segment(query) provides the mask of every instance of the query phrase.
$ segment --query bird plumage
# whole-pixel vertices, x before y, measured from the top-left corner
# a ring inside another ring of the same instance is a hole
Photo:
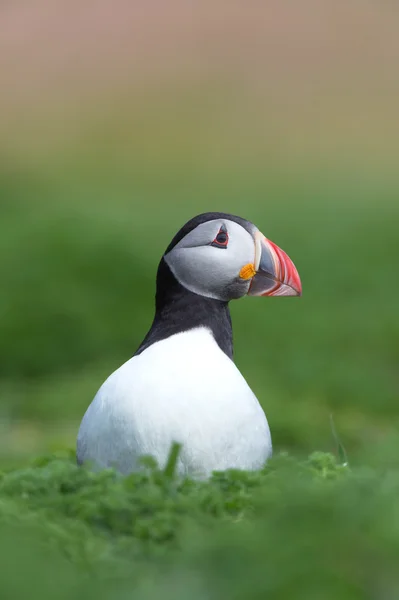
[[[297,271],[287,255],[263,236],[253,224],[241,218],[223,213],[206,213],[189,220],[175,236],[162,257],[158,268],[155,315],[150,329],[133,357],[113,373],[101,387],[83,417],[77,440],[77,459],[80,464],[87,461],[97,468],[113,467],[125,474],[140,468],[141,456],[152,455],[161,467],[165,464],[174,441],[183,446],[176,466],[180,474],[201,477],[209,476],[213,471],[231,468],[258,470],[272,453],[271,435],[266,417],[258,401],[233,361],[233,338],[228,301],[247,295],[301,295],[301,285]]]
[[[143,352],[135,356],[113,373],[102,386],[83,419],[78,440],[78,455],[81,461],[92,461],[99,467],[115,467],[124,474],[138,468],[140,455],[152,455],[160,466],[164,466],[173,441],[182,445],[177,468],[179,473],[200,477],[210,475],[213,470],[223,470],[228,468],[259,469],[271,453],[271,440],[268,424],[264,413],[245,380],[233,362],[220,348],[208,328],[201,327],[175,334],[150,346]]]

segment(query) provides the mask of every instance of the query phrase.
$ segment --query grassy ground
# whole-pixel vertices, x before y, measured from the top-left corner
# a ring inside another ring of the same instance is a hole
[[[43,459],[18,470],[3,473],[0,479],[1,516],[0,520],[2,568],[0,591],[3,598],[120,598],[192,598],[198,600],[222,598],[260,600],[266,597],[303,599],[316,598],[351,600],[396,598],[399,592],[397,495],[399,490],[398,469],[349,469],[336,464],[332,455],[317,453],[301,463],[285,457],[274,458],[263,472],[251,474],[236,472],[216,474],[210,482],[175,481],[172,469],[164,473],[150,469],[148,473],[120,479],[111,471],[95,475],[79,467],[70,459]]]

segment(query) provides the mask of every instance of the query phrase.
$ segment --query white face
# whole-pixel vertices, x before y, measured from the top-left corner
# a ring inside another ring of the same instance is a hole
[[[164,258],[176,279],[187,289],[200,295],[224,301],[242,297],[247,293],[250,285],[250,279],[244,278],[240,275],[241,270],[247,265],[255,263],[255,234],[257,230],[254,225],[252,234],[236,222],[226,219],[216,219],[199,225],[185,236]]]

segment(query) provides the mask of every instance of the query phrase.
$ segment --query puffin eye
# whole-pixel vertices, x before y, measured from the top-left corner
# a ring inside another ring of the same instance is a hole
[[[224,227],[221,227],[217,235],[213,241],[211,245],[216,247],[223,248],[227,248],[228,243],[229,239],[228,233]]]

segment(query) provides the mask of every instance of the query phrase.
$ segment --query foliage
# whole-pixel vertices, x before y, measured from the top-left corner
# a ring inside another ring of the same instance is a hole
[[[273,458],[261,472],[216,472],[210,481],[178,480],[171,472],[165,473],[148,463],[142,472],[123,478],[111,470],[96,473],[76,466],[72,457],[50,457],[37,460],[23,468],[3,472],[0,482],[0,554],[3,568],[0,580],[0,597],[52,599],[56,591],[59,598],[144,598],[192,598],[196,600],[225,598],[257,600],[267,597],[301,599],[318,598],[337,599],[396,598],[399,592],[399,526],[397,498],[399,491],[399,471],[395,469],[353,469],[338,465],[331,454],[315,453],[302,463],[284,455]]]

